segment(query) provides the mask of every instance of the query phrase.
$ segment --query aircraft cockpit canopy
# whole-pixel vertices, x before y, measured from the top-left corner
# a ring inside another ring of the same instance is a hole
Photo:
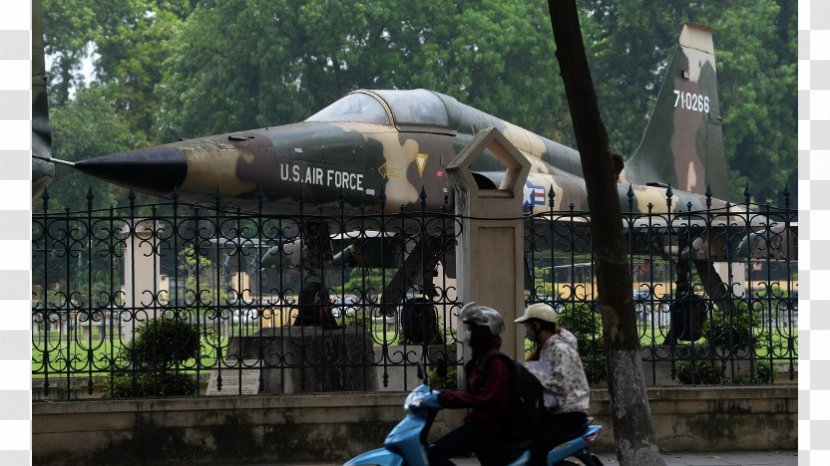
[[[357,91],[345,96],[307,119],[306,121],[341,122],[363,122],[390,125],[389,119],[380,99],[384,101],[390,110],[396,126],[413,127],[425,126],[434,127],[448,127],[448,114],[443,102],[432,92],[422,89],[416,90],[387,90]]]
[[[397,126],[418,126],[422,125],[448,127],[448,117],[446,108],[440,99],[432,92],[422,89],[415,90],[381,90],[373,91],[385,100],[392,112]]]
[[[333,122],[358,122],[373,123],[387,125],[391,125],[385,109],[375,97],[362,93],[352,93],[340,99],[308,118],[306,121]]]

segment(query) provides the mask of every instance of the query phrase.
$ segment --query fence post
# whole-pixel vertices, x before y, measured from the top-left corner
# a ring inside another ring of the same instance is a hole
[[[456,214],[462,217],[462,230],[456,250],[456,262],[460,302],[474,302],[496,308],[504,318],[506,329],[502,337],[502,350],[514,358],[523,358],[523,330],[512,322],[522,312],[524,305],[523,253],[524,249],[523,222],[523,190],[531,163],[495,127],[481,131],[446,167],[454,189]],[[471,167],[486,150],[506,168],[504,172],[488,172],[494,179],[477,183]],[[498,188],[488,187],[488,181],[494,186],[498,183]]]
[[[135,317],[127,321],[121,320],[122,329],[125,341],[132,341],[134,323],[138,324],[149,318],[156,318],[154,310],[159,309],[160,275],[160,266],[158,250],[159,236],[164,229],[153,220],[149,219],[136,219],[122,228],[125,245],[124,255],[123,292],[125,309],[130,310]]]

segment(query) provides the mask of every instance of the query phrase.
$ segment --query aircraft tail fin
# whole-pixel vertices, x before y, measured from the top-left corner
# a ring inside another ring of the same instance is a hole
[[[625,165],[625,179],[632,183],[666,185],[704,195],[710,186],[713,197],[724,199],[728,197],[728,189],[722,130],[722,121],[718,97],[712,28],[688,22],[683,28],[674,56],[669,66],[647,126],[639,147]]]

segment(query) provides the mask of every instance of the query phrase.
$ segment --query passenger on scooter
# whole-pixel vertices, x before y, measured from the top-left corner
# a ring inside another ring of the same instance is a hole
[[[536,438],[531,447],[531,465],[544,465],[547,452],[576,434],[586,421],[590,395],[588,383],[577,347],[577,339],[572,333],[557,325],[555,310],[545,303],[536,303],[527,307],[521,317],[514,321],[518,323],[524,323],[526,330],[526,337],[534,343],[535,347],[528,361],[540,361],[547,364],[528,363],[528,368],[541,382],[544,387],[555,395],[556,405],[548,408],[548,413]]]
[[[462,340],[472,349],[472,358],[465,366],[466,389],[462,391],[444,390],[435,394],[424,404],[445,408],[472,408],[464,420],[464,425],[452,431],[439,439],[428,448],[429,465],[436,466],[454,465],[450,458],[475,453],[482,465],[497,465],[503,462],[491,451],[492,445],[504,436],[509,403],[509,395],[508,391],[511,369],[505,358],[490,358],[484,371],[487,377],[483,382],[477,366],[480,357],[487,351],[501,348],[501,334],[504,330],[504,324],[501,316],[496,310],[470,302],[461,309],[459,316],[464,325]]]

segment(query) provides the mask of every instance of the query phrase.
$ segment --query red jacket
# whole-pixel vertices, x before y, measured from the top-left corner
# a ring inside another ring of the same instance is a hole
[[[476,423],[485,423],[501,427],[505,425],[509,402],[509,381],[511,370],[507,360],[497,357],[490,358],[483,383],[478,368],[479,357],[489,350],[501,348],[501,337],[489,335],[487,341],[472,345],[473,353],[472,360],[465,365],[466,390],[462,391],[455,391],[445,390],[440,392],[438,399],[441,406],[447,408],[472,408],[470,413],[464,419],[465,424]]]

